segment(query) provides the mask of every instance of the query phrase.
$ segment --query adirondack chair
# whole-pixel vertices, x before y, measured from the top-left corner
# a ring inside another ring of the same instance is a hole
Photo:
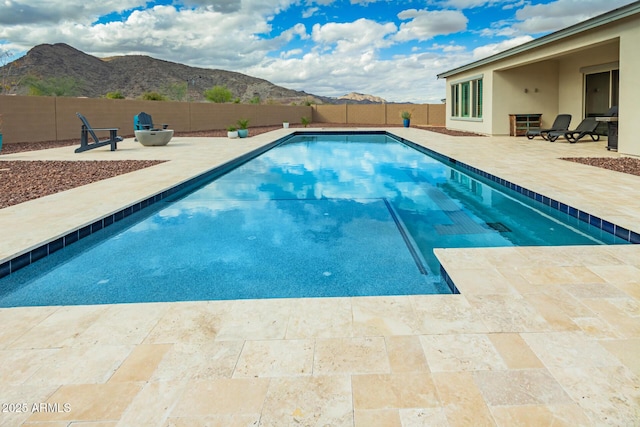
[[[138,115],[134,116],[134,130],[162,130],[159,128],[155,127],[152,119],[151,115],[141,111]],[[162,124],[162,129],[167,129],[168,124]]]
[[[74,151],[78,153],[107,145],[111,146],[110,150],[114,152],[117,148],[117,142],[121,142],[123,138],[117,135],[118,128],[92,128],[89,124],[85,116],[77,112],[76,114],[82,122],[81,135],[81,146]],[[95,131],[108,131],[110,135],[108,139],[100,140],[96,134]],[[93,143],[89,141],[89,135],[93,139]]]

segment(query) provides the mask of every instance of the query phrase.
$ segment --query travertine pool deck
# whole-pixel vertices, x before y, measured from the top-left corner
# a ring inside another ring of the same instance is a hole
[[[0,309],[0,426],[135,426],[439,426],[522,425],[543,426],[640,425],[640,246],[618,246],[437,249],[437,256],[462,294],[456,295],[219,301]],[[185,180],[295,130],[284,129],[242,140],[174,137],[166,147],[144,147],[128,138],[115,153],[102,148],[75,155],[72,147],[0,156],[1,160],[82,160],[167,159],[163,164],[0,210],[0,263]],[[391,128],[391,132],[456,159],[634,231],[640,233],[640,177],[558,160],[570,156],[618,156],[605,150],[605,143],[556,143],[505,137],[453,137],[415,129]]]

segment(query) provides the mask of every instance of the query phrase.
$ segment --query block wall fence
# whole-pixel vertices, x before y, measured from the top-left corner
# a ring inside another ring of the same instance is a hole
[[[445,126],[445,104],[381,104],[361,105],[355,104],[299,106],[271,105],[199,103],[59,97],[15,96],[0,96],[0,112],[3,122],[2,128],[3,144],[75,139],[79,139],[81,123],[75,113],[80,111],[94,128],[117,127],[120,135],[126,137],[133,136],[133,116],[142,111],[151,114],[156,125],[166,123],[176,131],[196,131],[222,129],[235,124],[238,119],[249,119],[249,126],[261,126],[278,125],[285,121],[295,124],[300,123],[302,117],[308,117],[315,123],[364,124],[381,126],[402,124],[401,111],[412,112],[412,125]]]

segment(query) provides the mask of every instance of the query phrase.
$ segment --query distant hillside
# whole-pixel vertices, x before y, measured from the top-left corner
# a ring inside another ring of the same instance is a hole
[[[340,100],[356,101],[363,103],[387,103],[384,99],[376,96],[359,93],[355,92],[350,93],[345,95],[338,98]]]
[[[131,55],[103,58],[91,56],[63,43],[37,45],[24,56],[5,66],[0,68],[0,75],[8,76],[11,81],[24,83],[27,75],[43,80],[51,78],[69,78],[78,83],[77,96],[83,96],[92,98],[103,97],[110,92],[118,91],[127,98],[139,98],[144,92],[156,92],[171,96],[175,99],[186,100],[187,94],[175,94],[175,88],[180,87],[184,88],[188,81],[188,98],[193,101],[202,101],[204,91],[218,85],[227,87],[235,97],[246,103],[257,97],[263,102],[290,103],[312,102],[317,103],[371,103],[371,100],[339,99],[312,95],[302,91],[293,90],[272,84],[268,81],[235,72],[193,67],[140,55]],[[14,93],[25,94],[29,91],[25,85],[14,88]]]

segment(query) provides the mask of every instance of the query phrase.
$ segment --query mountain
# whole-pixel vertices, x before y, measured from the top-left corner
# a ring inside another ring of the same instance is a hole
[[[340,100],[355,101],[361,103],[387,103],[384,99],[376,96],[365,94],[354,92],[350,93],[337,98]]]
[[[195,101],[204,101],[204,91],[217,85],[224,86],[232,92],[234,98],[247,102],[258,97],[262,102],[266,101],[285,104],[307,102],[320,103],[370,103],[370,101],[339,99],[314,95],[278,86],[266,80],[235,72],[214,69],[198,68],[141,55],[130,55],[100,58],[82,52],[66,44],[59,43],[37,45],[24,56],[0,68],[0,75],[9,77],[10,81],[24,83],[13,88],[12,93],[26,94],[29,88],[24,85],[30,75],[37,80],[44,81],[54,78],[77,84],[74,95],[93,98],[104,97],[107,93],[118,91],[127,98],[139,98],[144,92],[158,92],[179,100],[185,100],[184,88],[188,84],[188,99]],[[182,87],[182,93],[177,89]]]

